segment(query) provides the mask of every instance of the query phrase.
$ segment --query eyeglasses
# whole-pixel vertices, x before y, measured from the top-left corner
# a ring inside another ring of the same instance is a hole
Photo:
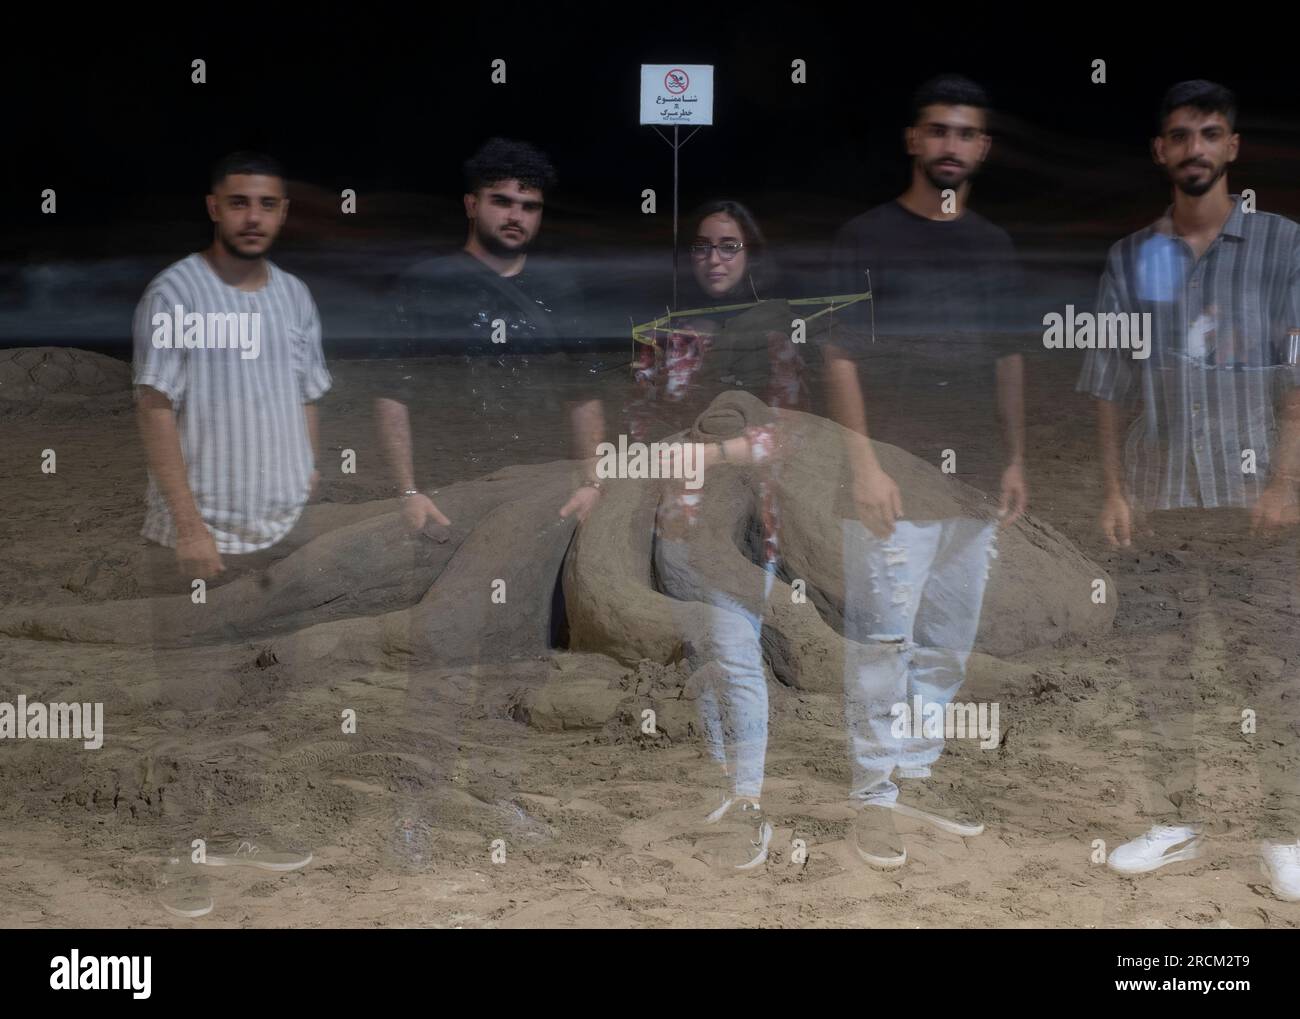
[[[692,257],[698,260],[704,260],[709,258],[713,250],[717,250],[722,260],[727,261],[734,259],[739,252],[746,246],[740,242],[725,242],[716,245],[702,242],[697,242],[690,245],[689,250]]]

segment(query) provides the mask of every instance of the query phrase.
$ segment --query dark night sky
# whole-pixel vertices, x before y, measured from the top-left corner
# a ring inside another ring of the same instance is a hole
[[[939,70],[966,72],[989,88],[999,112],[994,152],[977,183],[972,206],[1007,228],[1025,251],[1049,260],[1062,252],[1097,267],[1108,243],[1154,218],[1167,202],[1167,186],[1146,153],[1154,109],[1165,86],[1188,77],[1210,77],[1236,89],[1242,104],[1243,155],[1230,178],[1233,190],[1254,186],[1261,209],[1300,216],[1300,189],[1292,183],[1300,141],[1296,62],[1263,26],[1193,24],[1140,26],[1094,9],[1072,11],[1068,29],[975,5],[907,21],[876,13],[852,16],[808,3],[699,8],[677,3],[584,17],[578,5],[497,5],[444,15],[327,4],[288,14],[268,8],[203,8],[201,27],[180,27],[171,14],[78,25],[76,34],[10,34],[9,104],[2,265],[163,252],[178,258],[208,236],[201,202],[210,161],[235,147],[263,148],[282,158],[294,183],[323,189],[315,224],[300,201],[280,251],[345,244],[354,237],[459,239],[460,162],[493,133],[530,139],[551,153],[562,184],[548,199],[548,241],[566,250],[585,243],[661,249],[670,230],[671,153],[649,128],[635,123],[639,63],[713,63],[717,82],[714,123],[682,150],[682,208],[721,194],[750,202],[778,245],[823,245],[840,220],[898,194],[908,174],[900,143],[910,92]],[[356,187],[363,216],[332,218],[324,195]],[[59,191],[58,221],[38,213],[43,187]],[[639,216],[640,191],[657,188],[661,215]],[[790,83],[790,60],[808,61],[808,84]],[[207,60],[208,84],[190,83],[190,60]],[[1107,59],[1108,84],[1091,83],[1091,60]],[[507,85],[490,83],[490,62],[507,60]]]

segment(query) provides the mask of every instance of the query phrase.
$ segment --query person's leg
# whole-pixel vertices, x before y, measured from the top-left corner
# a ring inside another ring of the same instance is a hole
[[[702,682],[699,688],[696,700],[703,733],[711,755],[718,764],[727,780],[729,789],[734,770],[735,762],[728,759],[727,746],[724,736],[722,716],[718,693],[718,670],[708,670],[701,676]]]
[[[996,551],[997,523],[960,518],[943,521],[938,548],[922,592],[914,628],[916,645],[907,679],[907,702],[913,705],[919,696],[923,705],[940,705],[946,713],[946,706],[955,699],[964,681],[966,665],[978,631],[984,595]],[[904,778],[927,778],[943,750],[945,733],[922,729],[920,737],[903,741],[897,774]]]
[[[1194,550],[1194,571],[1180,595],[1188,607],[1190,624],[1188,632],[1153,633],[1126,657],[1137,708],[1150,733],[1142,754],[1142,769],[1134,777],[1144,781],[1138,810],[1148,830],[1111,850],[1106,862],[1112,870],[1127,875],[1146,873],[1172,863],[1196,859],[1201,853],[1205,808],[1198,789],[1198,704],[1208,691],[1208,674],[1223,655],[1222,640],[1213,605],[1212,565]],[[1200,529],[1209,526],[1206,515],[1190,520],[1155,519],[1163,549],[1182,545]]]
[[[1257,739],[1262,736],[1257,757],[1261,794],[1252,831],[1264,872],[1276,897],[1290,902],[1300,902],[1300,768],[1296,759],[1296,751],[1300,741],[1300,711],[1294,691],[1279,685],[1269,692],[1268,701],[1260,703]]]
[[[697,700],[703,729],[711,751],[727,772],[731,796],[757,800],[761,794],[766,745],[768,712],[767,691],[761,648],[761,618],[753,606],[744,606],[720,592],[704,589],[692,561],[689,541],[659,540],[655,544],[656,567],[663,591],[671,597],[675,622],[689,649],[689,664],[703,679]]]
[[[1254,732],[1244,737],[1255,746],[1259,794],[1249,832],[1274,895],[1286,901],[1300,901],[1300,706],[1300,693],[1284,667],[1280,676],[1254,695],[1244,691],[1253,702],[1241,706],[1254,708]],[[1297,553],[1293,537],[1285,543],[1269,541],[1258,551],[1251,575],[1262,578],[1282,565],[1288,578],[1284,590],[1266,582],[1253,588],[1251,603],[1251,618],[1255,625],[1250,642],[1255,647],[1278,648],[1287,623],[1272,623],[1295,618],[1297,602]]]
[[[845,558],[845,709],[852,768],[851,800],[860,803],[890,804],[897,799],[898,790],[891,778],[903,752],[904,742],[896,733],[900,720],[894,706],[906,702],[907,676],[914,649],[914,624],[925,581],[938,545],[939,525],[899,522],[890,538],[876,540],[859,521],[843,521]]]
[[[687,646],[693,679],[700,679],[700,716],[713,756],[723,763],[726,784],[722,804],[704,819],[710,830],[697,845],[696,857],[725,871],[751,870],[764,864],[773,830],[761,806],[767,740],[768,700],[761,645],[761,603],[747,605],[701,583],[700,572],[692,562],[689,541],[658,539],[655,544],[656,569],[662,589],[671,597],[675,622]],[[769,569],[762,596],[765,601],[772,579]]]

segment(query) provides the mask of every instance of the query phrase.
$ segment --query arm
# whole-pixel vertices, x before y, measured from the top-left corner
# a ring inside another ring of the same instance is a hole
[[[831,344],[825,347],[827,397],[832,419],[848,430],[848,457],[852,474],[854,507],[864,525],[880,539],[892,534],[894,522],[902,516],[901,495],[896,484],[880,465],[869,438],[864,401],[856,364]]]
[[[1008,455],[1008,464],[1002,475],[1000,512],[1002,527],[1007,527],[1022,515],[1028,502],[1028,492],[1024,474],[1025,436],[1024,411],[1024,357],[1017,353],[1000,359],[996,362],[997,404],[1004,431],[1004,439]]]
[[[1300,395],[1300,377],[1300,366],[1293,364],[1290,348],[1290,332],[1300,327],[1300,246],[1291,253],[1291,269],[1285,293],[1284,303],[1277,316],[1279,331],[1278,339],[1287,338],[1286,348],[1277,352],[1275,363],[1287,366],[1280,371],[1284,392],[1280,416],[1281,420],[1277,450],[1273,460],[1273,472],[1268,484],[1252,511],[1252,529],[1271,529],[1300,522],[1300,505],[1297,501],[1297,488],[1300,484]]]
[[[1300,389],[1288,388],[1283,398],[1278,446],[1273,473],[1267,486],[1252,510],[1252,530],[1270,530],[1300,523],[1300,502],[1297,498],[1297,487],[1300,483]]]
[[[308,403],[303,405],[307,428],[313,456],[313,464],[308,499],[314,494],[318,485],[320,478],[319,464],[320,460],[320,447],[319,414],[318,409],[314,404]]]
[[[150,471],[170,510],[177,535],[176,556],[180,573],[186,576],[208,578],[221,573],[224,568],[214,540],[201,516],[189,485],[173,404],[164,394],[147,385],[137,385],[136,390],[136,416]]]
[[[1099,448],[1102,461],[1103,503],[1098,522],[1103,535],[1112,547],[1130,546],[1132,532],[1132,513],[1124,489],[1120,436],[1123,416],[1123,403],[1132,386],[1134,370],[1130,361],[1114,349],[1092,348],[1085,355],[1075,391],[1091,394],[1095,398]],[[1112,249],[1100,282],[1097,309],[1099,313],[1124,312],[1131,304],[1120,287],[1124,275],[1119,270],[1119,244]]]
[[[445,527],[451,522],[428,497],[418,492],[415,484],[409,416],[407,404],[388,398],[376,398],[374,407],[380,445],[391,473],[403,495],[402,513],[412,530],[421,530],[430,518]]]
[[[1099,522],[1104,536],[1112,547],[1131,545],[1132,523],[1131,512],[1123,488],[1120,442],[1121,420],[1121,407],[1118,402],[1098,397],[1095,401],[1097,413],[1098,436],[1102,465],[1104,493],[1103,506]]]
[[[601,490],[586,482],[596,481],[593,462],[597,454],[597,448],[604,438],[605,424],[602,400],[590,399],[573,405],[570,414],[575,458],[586,463],[586,481],[577,488],[559,512],[562,519],[576,513],[579,522],[584,521],[598,502]]]

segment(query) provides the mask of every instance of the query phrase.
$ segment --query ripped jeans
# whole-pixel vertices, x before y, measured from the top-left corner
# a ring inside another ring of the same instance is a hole
[[[689,666],[701,681],[697,691],[698,712],[710,752],[730,778],[730,796],[760,798],[763,783],[768,723],[768,697],[760,636],[762,609],[772,585],[775,565],[770,563],[765,572],[761,602],[757,590],[747,605],[705,584],[691,559],[691,545],[688,541],[655,539],[655,563],[662,588],[672,599],[673,622],[689,649]]]
[[[996,522],[956,518],[922,523],[899,521],[889,539],[878,539],[858,520],[843,520],[845,567],[845,710],[852,762],[851,799],[864,804],[896,801],[899,792],[892,777],[925,778],[943,751],[943,738],[895,734],[894,705],[920,696],[925,704],[949,704],[964,681],[966,663],[978,629],[983,598],[992,559],[996,557]]]

